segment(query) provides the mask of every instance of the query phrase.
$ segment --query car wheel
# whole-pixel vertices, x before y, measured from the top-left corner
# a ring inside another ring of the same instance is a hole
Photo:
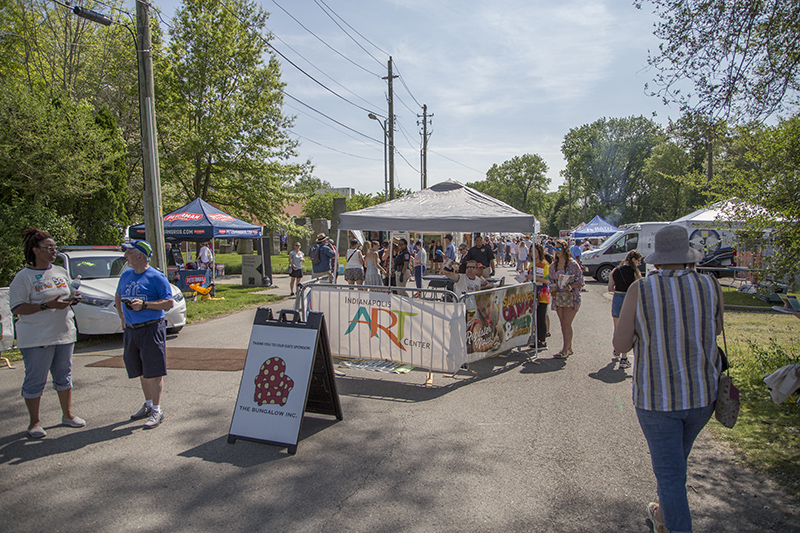
[[[167,330],[167,334],[174,335],[174,334],[178,334],[183,328],[183,326],[179,326],[179,327],[168,328]]]
[[[610,265],[605,265],[600,267],[597,271],[595,275],[596,280],[604,283],[608,283],[611,273],[613,269]]]

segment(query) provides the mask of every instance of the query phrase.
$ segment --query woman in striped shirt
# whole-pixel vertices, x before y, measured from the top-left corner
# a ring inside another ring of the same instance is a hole
[[[648,504],[648,512],[656,531],[684,532],[693,530],[686,492],[687,460],[695,439],[713,414],[721,365],[717,352],[716,337],[722,330],[723,303],[721,290],[715,278],[694,271],[694,264],[702,258],[702,253],[690,248],[687,229],[677,226],[667,226],[656,233],[654,252],[645,259],[659,269],[656,273],[633,283],[627,292],[614,336],[614,347],[619,352],[634,351],[633,401],[639,421],[650,450],[652,466],[657,482],[659,503]]]

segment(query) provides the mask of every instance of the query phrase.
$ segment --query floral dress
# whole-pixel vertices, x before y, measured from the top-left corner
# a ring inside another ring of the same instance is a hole
[[[572,279],[571,284],[573,285],[570,290],[573,294],[573,309],[578,312],[581,302],[581,290],[584,285],[584,279],[582,269],[578,263],[572,258],[564,269],[556,270],[551,270],[549,277],[550,283],[550,287],[553,298],[551,298],[551,310],[557,311],[555,294],[559,291],[557,281],[562,274],[571,275]],[[555,267],[556,263],[552,263],[551,267]]]

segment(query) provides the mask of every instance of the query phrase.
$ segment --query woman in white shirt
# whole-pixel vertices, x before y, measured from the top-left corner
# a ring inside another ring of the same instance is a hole
[[[350,247],[347,251],[346,256],[347,261],[344,272],[345,280],[351,285],[355,284],[359,285],[363,285],[365,277],[365,273],[364,269],[365,265],[365,259],[359,247],[359,242],[354,239],[350,241]]]

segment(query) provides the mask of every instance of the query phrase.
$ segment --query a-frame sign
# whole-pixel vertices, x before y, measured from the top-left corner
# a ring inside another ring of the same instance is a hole
[[[335,416],[340,421],[343,417],[335,380],[326,324],[322,313],[309,312],[307,322],[301,322],[299,312],[281,309],[278,319],[274,319],[270,308],[259,308],[256,313],[237,399],[228,436],[228,442],[233,443],[239,438],[288,448],[289,454],[295,454],[304,413],[308,412]]]

